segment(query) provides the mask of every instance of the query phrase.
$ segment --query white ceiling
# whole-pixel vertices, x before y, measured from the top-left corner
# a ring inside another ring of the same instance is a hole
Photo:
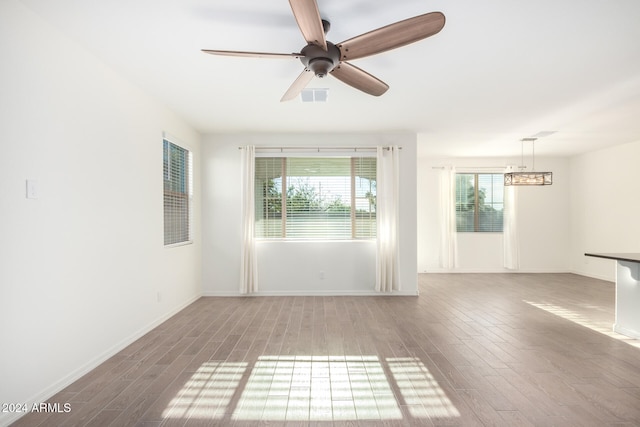
[[[640,0],[485,0],[318,0],[321,15],[333,23],[327,39],[336,43],[381,26],[419,14],[441,10],[448,20],[441,33],[406,47],[352,62],[389,84],[389,92],[378,98],[366,95],[330,77],[313,80],[309,87],[329,87],[328,104],[304,104],[297,100],[281,104],[278,100],[304,67],[297,59],[264,59],[219,57],[200,53],[201,48],[289,53],[298,52],[305,44],[286,0],[22,0],[24,4],[82,45],[121,74],[179,114],[202,133],[239,132],[336,132],[409,131],[419,133],[419,156],[511,156],[520,154],[520,139],[545,131],[558,131],[536,143],[536,155],[570,155],[611,145],[640,141]]]

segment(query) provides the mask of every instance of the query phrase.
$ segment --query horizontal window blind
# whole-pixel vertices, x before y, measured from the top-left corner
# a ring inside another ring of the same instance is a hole
[[[255,236],[267,238],[284,237],[284,223],[282,220],[284,213],[282,203],[282,191],[284,182],[283,178],[284,166],[284,158],[255,158],[255,207],[256,213]]]
[[[375,202],[376,188],[376,159],[368,157],[256,157],[255,180],[256,237],[298,239],[337,239],[374,238],[376,230]]]
[[[504,195],[503,182],[503,174],[462,173],[456,175],[456,216],[458,232],[503,232],[503,227]]]
[[[188,150],[165,139],[163,144],[164,212],[164,244],[169,245],[191,241],[191,154]]]
[[[368,157],[361,157],[359,158],[351,158],[354,166],[353,172],[354,186],[353,191],[354,195],[353,218],[355,230],[354,235],[355,238],[376,238],[376,186],[377,182],[376,177],[376,171],[377,165],[376,158]]]

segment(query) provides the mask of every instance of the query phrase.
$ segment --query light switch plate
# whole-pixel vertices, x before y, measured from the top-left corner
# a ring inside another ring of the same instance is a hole
[[[26,197],[29,199],[38,199],[40,195],[39,184],[37,180],[30,179],[26,179]]]

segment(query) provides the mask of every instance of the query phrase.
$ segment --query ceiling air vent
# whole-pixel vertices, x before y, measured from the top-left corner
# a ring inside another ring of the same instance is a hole
[[[328,94],[329,88],[306,88],[301,91],[301,100],[306,103],[310,102],[317,103],[322,103],[327,102],[328,98]]]

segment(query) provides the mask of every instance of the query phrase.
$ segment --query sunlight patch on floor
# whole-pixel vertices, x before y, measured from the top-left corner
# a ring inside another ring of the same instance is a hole
[[[401,419],[402,415],[385,375],[380,361],[374,356],[262,356],[255,364],[232,418],[238,420],[306,421],[359,420]]]
[[[167,407],[163,413],[163,418],[179,418],[184,419],[195,418],[218,419],[224,416],[235,392],[248,366],[246,363],[220,362],[213,361],[204,363],[193,375]]]
[[[405,403],[408,407],[410,414],[415,418],[421,418],[426,416],[430,418],[444,418],[459,417],[460,415],[456,408],[439,385],[427,368],[418,358],[412,357],[406,357],[404,358],[395,358],[387,359],[387,363]]]
[[[247,421],[328,421],[389,420],[460,417],[459,413],[421,360],[413,357],[380,359],[376,356],[260,356],[254,364],[211,361],[204,363],[193,375],[165,409],[163,418],[187,420],[192,419],[219,419],[230,416],[232,420]]]
[[[587,315],[585,314],[556,305],[547,303],[539,303],[523,300],[526,303],[530,305],[543,310],[587,328],[628,344],[635,347],[640,348],[640,340],[628,337],[613,331],[613,326],[610,322],[602,321],[595,321]]]

